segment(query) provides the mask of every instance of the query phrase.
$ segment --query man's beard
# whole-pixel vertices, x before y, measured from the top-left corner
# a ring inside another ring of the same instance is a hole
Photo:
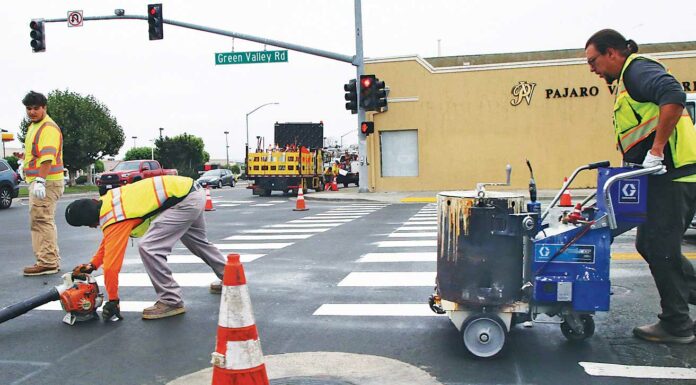
[[[609,75],[604,75],[603,77],[607,84],[610,85],[617,79]]]

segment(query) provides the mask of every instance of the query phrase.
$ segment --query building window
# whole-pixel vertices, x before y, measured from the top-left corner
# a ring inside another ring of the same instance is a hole
[[[389,177],[418,176],[418,139],[417,130],[401,130],[399,131],[380,131],[381,177]]]

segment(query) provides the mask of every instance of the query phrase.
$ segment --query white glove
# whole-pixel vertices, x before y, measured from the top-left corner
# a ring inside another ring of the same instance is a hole
[[[34,197],[38,198],[39,199],[44,199],[46,196],[46,194],[45,179],[40,177],[36,177],[32,184],[32,190]]]
[[[658,156],[654,155],[649,151],[648,151],[642,164],[643,168],[648,168],[662,165],[663,166],[662,170],[659,171],[654,174],[656,175],[660,175],[666,173],[666,168],[663,164],[664,157],[662,156]]]

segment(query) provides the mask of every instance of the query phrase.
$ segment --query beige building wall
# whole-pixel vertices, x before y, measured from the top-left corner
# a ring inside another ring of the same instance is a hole
[[[576,58],[516,63],[436,68],[420,57],[391,58],[366,61],[366,73],[374,73],[390,87],[388,111],[371,115],[375,125],[375,135],[368,136],[369,187],[371,191],[469,190],[478,182],[504,182],[506,164],[512,165],[512,188],[526,188],[530,177],[525,160],[530,159],[539,189],[558,188],[574,169],[584,164],[609,159],[613,166],[620,166],[620,156],[615,147],[612,122],[613,96],[605,83],[589,70],[584,58]],[[418,177],[384,177],[381,172],[380,131],[417,129],[418,143]],[[696,90],[696,51],[652,54],[664,62],[680,81],[691,83],[692,90]],[[572,183],[574,188],[595,187],[596,172],[585,171]]]

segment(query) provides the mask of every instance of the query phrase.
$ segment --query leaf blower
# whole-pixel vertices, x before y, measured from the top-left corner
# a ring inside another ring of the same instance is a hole
[[[103,294],[99,292],[99,287],[94,278],[88,274],[79,274],[67,273],[62,276],[63,283],[53,288],[48,292],[0,309],[0,323],[17,317],[29,311],[47,303],[60,299],[61,306],[66,313],[62,322],[72,325],[76,322],[80,322],[98,319],[97,309],[103,304]]]

